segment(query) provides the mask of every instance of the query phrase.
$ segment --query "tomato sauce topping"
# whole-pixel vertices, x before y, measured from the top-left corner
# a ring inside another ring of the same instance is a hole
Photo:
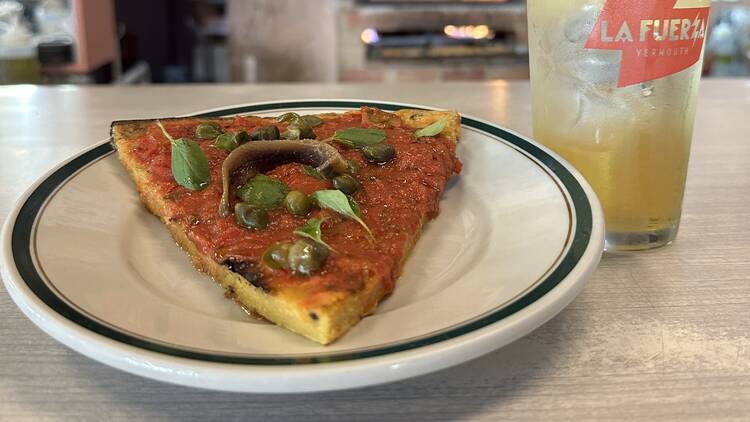
[[[211,146],[213,140],[196,140],[208,159],[211,172],[211,183],[201,191],[192,191],[177,184],[172,177],[170,144],[156,125],[147,129],[134,148],[133,155],[149,171],[154,188],[167,199],[167,217],[184,225],[188,235],[202,253],[211,255],[218,263],[251,261],[258,264],[265,249],[275,242],[295,242],[293,231],[312,217],[327,218],[322,226],[322,238],[337,251],[331,253],[322,268],[309,278],[285,270],[275,270],[259,264],[265,279],[264,288],[270,291],[281,290],[286,285],[304,285],[309,301],[314,301],[314,294],[332,291],[358,291],[369,277],[381,278],[387,293],[391,291],[406,253],[418,233],[425,218],[434,218],[438,213],[439,200],[447,180],[462,169],[456,155],[456,143],[442,136],[415,138],[413,129],[401,125],[399,119],[393,119],[385,129],[387,142],[395,147],[396,158],[384,165],[368,163],[359,150],[332,142],[345,159],[357,162],[360,170],[355,176],[363,187],[352,196],[360,204],[362,218],[373,233],[374,240],[369,238],[364,228],[354,221],[333,212],[316,208],[306,217],[292,215],[282,208],[268,210],[269,226],[262,230],[245,229],[236,223],[233,215],[223,218],[218,215],[218,205],[222,193],[221,166],[229,152]],[[292,190],[299,190],[307,194],[324,189],[334,189],[330,181],[316,179],[305,172],[300,163],[286,163],[265,174],[284,182]],[[355,127],[378,127],[368,121],[365,112],[353,111],[334,118],[327,118],[323,125],[313,128],[318,140],[330,138],[336,130]],[[286,125],[275,120],[255,117],[235,117],[219,121],[227,132],[251,131],[260,126],[276,124],[283,133]],[[163,125],[173,138],[193,138],[198,121],[165,121]]]

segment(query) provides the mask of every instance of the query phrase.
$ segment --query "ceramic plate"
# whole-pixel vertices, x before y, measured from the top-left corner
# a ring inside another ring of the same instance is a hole
[[[523,336],[554,316],[576,296],[599,261],[603,244],[603,220],[595,195],[577,171],[549,151],[515,133],[479,119],[465,116],[458,154],[464,165],[463,172],[450,182],[441,201],[441,214],[428,224],[407,263],[394,293],[341,339],[324,347],[273,325],[250,319],[235,303],[224,298],[219,286],[192,268],[187,257],[171,239],[165,227],[142,207],[134,188],[108,142],[102,142],[59,165],[30,188],[10,214],[3,231],[3,281],[15,302],[31,320],[58,341],[92,358],[125,371],[168,382],[211,389],[253,392],[292,392],[343,389],[393,381],[445,368],[480,356]],[[366,104],[389,110],[421,106],[348,100],[303,100],[244,105],[198,113],[206,117],[242,114],[277,115],[291,110],[304,113],[341,112]]]

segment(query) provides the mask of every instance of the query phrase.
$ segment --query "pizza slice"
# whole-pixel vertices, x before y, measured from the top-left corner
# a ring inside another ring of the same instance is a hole
[[[460,117],[456,112],[401,110],[392,113],[364,106],[356,111],[338,114],[304,115],[289,113],[273,118],[242,116],[222,118],[178,118],[113,122],[111,130],[118,157],[131,177],[145,206],[163,221],[178,244],[189,254],[195,267],[213,277],[244,310],[325,345],[333,341],[375,309],[379,301],[392,292],[402,268],[426,221],[437,216],[440,197],[448,180],[462,169],[455,150],[460,130]]]

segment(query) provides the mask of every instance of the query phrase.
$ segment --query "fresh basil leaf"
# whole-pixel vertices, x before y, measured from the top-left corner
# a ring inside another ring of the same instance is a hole
[[[222,149],[227,151],[231,151],[238,147],[239,144],[235,135],[230,133],[223,133],[225,134],[218,135],[215,140],[213,144],[216,148]]]
[[[208,161],[198,144],[191,140],[183,138],[175,140],[166,130],[160,121],[155,122],[170,142],[171,148],[171,168],[173,177],[177,183],[191,190],[200,190],[206,187],[210,181],[210,174]]]
[[[322,240],[322,233],[321,226],[324,220],[319,219],[315,218],[310,218],[304,225],[296,229],[293,233],[298,236],[308,238],[314,240],[314,241],[326,246],[328,249],[336,251],[328,244]]]
[[[340,191],[338,190],[323,190],[313,193],[313,197],[321,208],[329,209],[356,221],[365,228],[368,234],[372,237],[373,235],[369,228],[352,207],[349,197]]]
[[[368,145],[372,145],[380,143],[384,141],[386,137],[384,130],[364,128],[348,128],[346,129],[338,130],[333,134],[333,139],[351,148],[360,148]]]
[[[313,167],[308,165],[303,165],[303,169],[304,171],[307,175],[320,180],[328,180],[322,174]]]
[[[415,137],[419,138],[424,137],[435,136],[441,133],[444,129],[447,123],[447,118],[444,117],[425,127],[420,129],[415,132]]]
[[[200,190],[208,186],[210,179],[209,165],[207,159],[198,144],[189,139],[181,138],[172,142],[171,155],[171,164],[173,177],[177,183],[191,190]]]
[[[259,173],[244,185],[238,189],[237,196],[245,203],[262,208],[274,208],[280,205],[284,200],[289,190],[289,188],[282,182]]]

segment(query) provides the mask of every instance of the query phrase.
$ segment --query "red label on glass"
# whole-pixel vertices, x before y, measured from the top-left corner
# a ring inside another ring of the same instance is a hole
[[[623,87],[668,76],[692,66],[699,60],[707,29],[709,7],[674,7],[681,2],[677,0],[607,0],[602,10],[595,27],[587,41],[585,48],[622,51],[618,87]]]

